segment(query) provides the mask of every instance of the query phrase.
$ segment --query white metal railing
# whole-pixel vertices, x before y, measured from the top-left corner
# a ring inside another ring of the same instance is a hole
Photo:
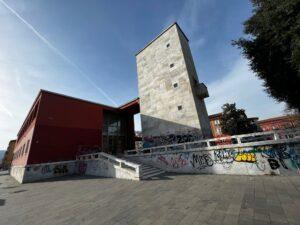
[[[147,148],[130,150],[125,151],[125,155],[129,156],[132,155],[140,155],[157,153],[179,151],[190,151],[198,149],[205,150],[210,150],[226,148],[231,148],[252,146],[267,145],[294,142],[300,142],[300,129],[288,129],[284,130],[280,130],[265,132],[260,132],[248,134],[228,136],[218,138],[208,139],[192,142],[188,142],[177,144],[167,145]]]
[[[102,152],[97,152],[99,153],[95,153],[80,155],[76,157],[76,160],[82,160],[86,161],[91,160],[95,160],[99,159],[105,160],[110,163],[117,167],[133,171],[136,173],[136,177],[141,177],[140,175],[141,169],[141,165],[139,164],[134,163],[118,158],[106,153]]]

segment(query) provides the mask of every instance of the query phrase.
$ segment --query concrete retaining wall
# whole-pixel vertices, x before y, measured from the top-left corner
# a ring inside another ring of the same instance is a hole
[[[31,182],[51,178],[63,176],[67,175],[80,174],[90,175],[104,177],[120,178],[123,179],[138,180],[140,179],[139,166],[130,162],[126,162],[126,161],[104,153],[96,153],[83,156],[80,156],[78,160],[73,161],[69,161],[49,163],[27,165],[26,167],[22,166],[14,166],[11,168],[10,175],[16,179],[20,183]]]
[[[23,183],[23,179],[25,171],[26,170],[24,166],[23,167],[21,166],[12,166],[10,170],[10,175],[16,179],[19,183]]]
[[[77,162],[77,173],[81,174],[97,176],[104,177],[108,177],[124,179],[135,180],[139,180],[139,176],[137,175],[135,171],[129,168],[123,168],[118,165],[114,165],[114,164],[106,160],[100,159],[90,159],[88,160],[82,160]]]
[[[288,175],[295,175],[300,174],[300,143],[288,143],[284,144],[270,145],[251,147],[245,147],[224,149],[208,150],[179,151],[159,153],[154,153],[141,155],[127,156],[128,159],[132,158],[137,161],[157,167],[169,172],[186,173],[224,174],[257,175],[275,174]]]
[[[51,163],[37,164],[27,165],[26,167],[18,166],[14,166],[11,168],[10,175],[15,178],[18,182],[22,183],[36,181],[51,178],[57,177],[74,174],[76,170],[76,165],[75,161],[66,161],[62,162],[57,162]]]

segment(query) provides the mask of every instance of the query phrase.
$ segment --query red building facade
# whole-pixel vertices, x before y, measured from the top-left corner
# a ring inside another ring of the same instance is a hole
[[[210,125],[212,133],[214,138],[224,137],[228,136],[229,137],[230,135],[222,133],[221,125],[222,113],[218,113],[216,114],[209,115]],[[250,117],[252,118],[248,118],[251,123],[257,123],[258,119],[258,117]]]
[[[257,121],[257,123],[261,128],[264,131],[268,131],[284,129],[299,128],[300,126],[300,115],[298,114],[294,115],[289,115],[277,117],[275,117],[263,120]]]
[[[12,163],[13,166],[23,166],[31,164],[69,160],[75,159],[76,155],[98,151],[102,151],[114,154],[121,154],[124,150],[134,148],[134,122],[133,118],[134,114],[139,113],[139,109],[138,98],[118,108],[108,106],[79,99],[47,91],[41,90],[38,95],[33,104],[19,132],[16,144],[14,150],[14,157]]]

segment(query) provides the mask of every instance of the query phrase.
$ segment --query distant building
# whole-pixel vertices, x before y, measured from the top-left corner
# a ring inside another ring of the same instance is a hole
[[[191,141],[211,137],[211,133],[208,116],[205,104],[204,99],[209,96],[205,85],[199,82],[189,45],[189,41],[177,23],[174,23],[159,35],[136,54],[139,92],[140,99],[141,119],[142,132],[144,141],[153,146],[187,141]]]
[[[213,137],[218,137],[227,136],[227,135],[222,133],[222,131],[220,123],[222,115],[222,113],[219,113],[215,114],[209,115],[210,125]]]
[[[76,155],[102,151],[112,154],[120,154],[127,149],[133,149],[135,137],[134,130],[134,122],[133,118],[134,114],[139,112],[138,98],[117,108],[104,105],[55,93],[43,90],[41,90],[38,95],[33,104],[17,136],[18,136],[15,146],[12,166],[24,166],[30,164],[34,164],[59,161],[72,160],[76,158]]]
[[[221,125],[221,123],[222,113],[219,113],[215,114],[209,115],[210,125],[212,133],[214,138],[227,136],[231,136],[227,134],[222,132]],[[248,118],[251,122],[252,123],[256,123],[258,121],[258,117],[251,117],[253,118]]]
[[[16,140],[11,140],[9,143],[3,159],[2,161],[2,165],[3,169],[8,169],[12,166],[11,165],[13,159],[15,143],[16,143]]]
[[[296,128],[300,128],[300,114],[295,114],[297,115],[288,115],[277,117],[275,117],[263,120],[257,121],[257,124],[261,127],[262,131],[267,131],[283,129]]]

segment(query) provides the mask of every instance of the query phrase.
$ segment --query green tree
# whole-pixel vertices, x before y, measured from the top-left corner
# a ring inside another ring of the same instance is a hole
[[[244,32],[248,36],[245,38],[241,38],[233,42],[233,45],[237,45],[242,50],[244,55],[249,59],[252,70],[256,73],[259,78],[263,80],[265,89],[269,95],[273,97],[279,102],[285,102],[289,108],[300,109],[300,0],[252,0],[253,8],[253,14],[248,20],[244,22]]]
[[[235,103],[231,104],[227,103],[222,106],[222,117],[220,122],[222,131],[222,133],[232,135],[244,134],[258,131],[258,127],[249,119],[248,119],[244,109],[237,109]]]

